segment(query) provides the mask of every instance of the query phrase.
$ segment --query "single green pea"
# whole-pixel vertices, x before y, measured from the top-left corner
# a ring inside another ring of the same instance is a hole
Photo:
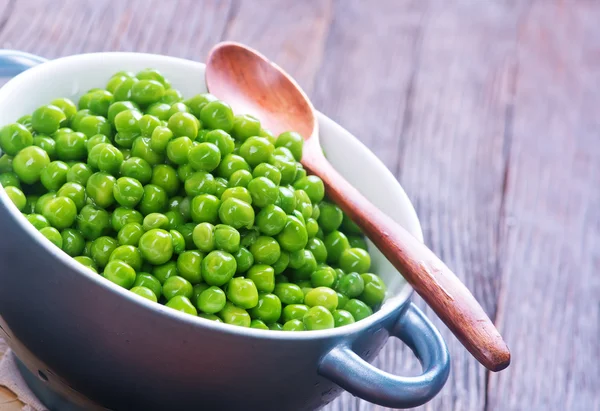
[[[228,183],[226,179],[220,177],[216,177],[218,178],[215,178],[215,195],[219,198],[221,198],[223,194],[228,187]]]
[[[295,161],[287,157],[273,154],[269,159],[269,164],[273,165],[280,171],[281,175],[281,183],[279,184],[285,185],[290,184],[294,182],[297,170]]]
[[[306,330],[318,330],[334,328],[335,322],[333,316],[329,310],[324,307],[320,306],[312,306],[303,318],[303,322]]]
[[[269,330],[276,331],[283,331],[283,326],[279,323],[275,322],[275,323],[268,324],[268,326]]]
[[[91,248],[93,241],[88,241],[90,240],[86,241],[82,255],[87,257],[91,259],[92,255],[91,252]],[[97,267],[94,261],[94,267],[97,268]]]
[[[314,271],[311,275],[311,283],[313,287],[333,287],[337,278],[336,279],[336,274],[334,270],[330,267],[323,267]]]
[[[277,236],[277,240],[283,250],[290,252],[304,249],[308,241],[306,229],[303,223],[295,217],[291,216],[286,216],[286,222],[282,231]]]
[[[274,150],[273,145],[266,139],[262,137],[248,137],[241,145],[239,151],[240,156],[243,157],[250,166],[254,167],[262,163],[267,163]]]
[[[89,152],[88,157],[88,164],[93,167],[110,174],[117,174],[119,171],[124,160],[123,154],[121,152],[118,148],[110,144],[104,143],[96,144]]]
[[[250,167],[244,159],[238,155],[234,154],[228,154],[223,157],[217,169],[217,174],[221,177],[228,179],[230,179],[233,174],[234,173],[239,170],[244,170],[250,172]]]
[[[127,110],[124,110],[117,113],[114,118],[114,124],[117,131],[121,136],[122,134],[124,140],[133,141],[135,137],[139,137],[142,133],[140,125],[140,121],[142,118],[142,114],[136,109],[131,109]]]
[[[357,297],[362,301],[371,307],[376,307],[383,303],[386,293],[386,286],[382,279],[378,276],[374,274],[370,273],[366,273],[361,275],[364,282],[364,291]]]
[[[269,327],[261,320],[255,319],[253,320],[252,320],[250,324],[250,328],[260,329],[265,330],[269,330]]]
[[[308,238],[311,239],[315,238],[319,230],[319,226],[317,222],[314,218],[308,218],[305,223],[306,228],[307,232]]]
[[[151,184],[153,184],[162,187],[167,193],[167,195],[171,196],[175,195],[178,191],[180,186],[180,182],[178,177],[177,172],[172,166],[164,164],[160,164],[153,167],[152,173]]]
[[[157,81],[163,85],[167,89],[169,88],[168,84],[169,84],[162,74],[159,70],[150,68],[145,69],[141,70],[134,76],[141,80],[153,80]]]
[[[246,188],[253,179],[252,175],[249,171],[245,170],[236,170],[230,177],[228,183],[228,187],[242,187]]]
[[[201,292],[196,302],[196,306],[202,311],[209,314],[214,314],[222,310],[226,306],[227,298],[225,293],[220,287],[212,286]]]
[[[186,194],[190,196],[197,196],[203,194],[207,194],[214,195],[216,191],[215,179],[213,175],[205,171],[196,171],[186,179],[184,186]]]
[[[184,101],[185,104],[189,109],[192,114],[197,117],[200,117],[200,114],[203,107],[210,102],[219,100],[216,97],[208,93],[198,94]]]
[[[161,121],[155,116],[147,114],[138,119],[138,125],[142,136],[147,137],[151,137],[154,131],[157,127],[161,126]]]
[[[110,139],[106,136],[101,134],[97,134],[89,138],[86,143],[86,146],[88,154],[88,159],[90,154],[89,154],[96,145],[101,144],[111,144],[111,143]],[[97,158],[96,161],[97,163]]]
[[[236,270],[236,274],[240,274],[245,272],[252,267],[254,262],[254,258],[252,254],[248,249],[244,247],[240,247],[237,252],[233,254],[236,261],[237,266]]]
[[[165,305],[168,307],[181,312],[192,315],[197,316],[198,314],[196,309],[187,297],[181,295],[177,295],[168,301]]]
[[[140,271],[142,266],[142,257],[141,253],[137,247],[130,245],[120,245],[113,250],[109,257],[109,261],[118,260],[123,261],[130,265],[135,271]]]
[[[85,187],[89,178],[93,173],[92,169],[88,165],[84,163],[76,163],[70,167],[67,173],[66,181],[79,184]]]
[[[153,292],[153,291],[148,288],[140,286],[133,286],[130,291],[135,294],[154,302],[158,301],[156,296]]]
[[[62,237],[60,233],[56,228],[52,227],[45,227],[39,230],[41,234],[45,236],[51,242],[56,246],[62,249]]]
[[[240,236],[239,231],[232,227],[226,225],[220,224],[215,227],[214,232],[214,242],[215,248],[221,250],[234,254],[240,247]]]
[[[156,151],[151,148],[151,139],[142,137],[137,137],[133,142],[131,149],[131,157],[139,157],[145,160],[148,164],[152,166],[164,163],[165,158],[164,154]]]
[[[194,244],[200,251],[207,252],[214,250],[215,246],[215,228],[212,224],[207,222],[197,224],[192,233]]]
[[[141,236],[138,246],[145,260],[155,265],[163,264],[171,259],[173,252],[172,240],[168,232],[161,229],[152,229]]]
[[[98,206],[104,208],[110,207],[115,201],[113,190],[116,180],[112,175],[104,172],[96,172],[88,180],[86,186],[86,192],[89,198]]]
[[[14,172],[19,178],[23,182],[27,184],[33,184],[39,180],[43,171],[50,163],[49,157],[46,151],[36,146],[30,146],[19,151],[13,160],[12,164]]]
[[[71,199],[75,204],[78,211],[79,211],[86,205],[86,201],[87,197],[85,188],[80,184],[72,182],[67,182],[58,190],[57,195],[61,197],[67,197]]]
[[[246,276],[249,280],[253,281],[256,287],[259,292],[268,293],[274,292],[275,284],[275,274],[273,268],[267,265],[258,264],[251,267],[247,272]]]
[[[45,188],[50,191],[56,191],[66,182],[66,178],[67,174],[69,168],[67,164],[61,161],[53,161],[45,167],[42,171],[40,175],[40,179]]]
[[[167,278],[163,285],[162,292],[166,299],[169,300],[178,295],[187,297],[189,300],[192,296],[193,290],[193,286],[189,281],[182,277],[178,276],[173,276],[168,278]]]
[[[173,246],[173,250],[174,254],[180,254],[185,251],[186,247],[185,239],[181,233],[179,231],[175,230],[169,230],[169,234],[170,234]]]
[[[340,256],[339,263],[340,268],[347,272],[352,272],[365,273],[369,270],[371,263],[371,259],[369,254],[366,250],[359,248],[348,248],[343,251]]]
[[[217,168],[221,160],[221,154],[218,147],[214,144],[205,142],[192,147],[188,156],[188,161],[193,169],[199,171],[212,171]]]
[[[270,180],[265,177],[258,177],[251,180],[248,185],[248,189],[252,197],[253,204],[258,207],[265,207],[271,204],[275,204],[279,196],[279,191],[277,186]]]
[[[315,258],[318,263],[325,263],[327,259],[327,249],[325,245],[322,240],[313,237],[309,239],[306,248],[311,251]],[[308,230],[308,222],[307,224],[307,232]]]
[[[322,306],[331,311],[336,310],[338,303],[337,295],[335,291],[330,288],[326,287],[316,287],[308,293],[304,299],[305,304],[311,307],[318,306]]]
[[[355,321],[359,321],[373,314],[372,309],[364,302],[360,300],[356,299],[350,299],[344,307],[344,310],[350,313],[355,320]]]
[[[25,194],[18,188],[13,186],[9,186],[4,188],[6,193],[12,202],[17,208],[19,211],[23,211],[26,205],[27,201]]]
[[[69,123],[73,117],[77,112],[77,107],[71,99],[65,98],[58,98],[53,100],[50,104],[58,108],[65,114],[66,118],[66,122]]]
[[[362,292],[363,294],[365,284],[363,278],[357,273],[353,272],[343,276],[340,280],[336,288],[337,291],[351,298],[357,298]]]
[[[175,89],[167,89],[162,97],[161,96],[160,102],[166,103],[167,104],[171,104],[171,105],[182,101],[183,100],[183,96],[180,91],[179,91]]]
[[[201,264],[204,257],[203,253],[197,250],[191,250],[182,252],[177,259],[177,267],[180,276],[184,278],[193,284],[197,284],[202,281],[202,277]]]
[[[232,197],[227,199],[221,203],[218,212],[219,217],[222,222],[237,229],[244,227],[249,228],[254,224],[255,213],[251,205],[241,200]]]
[[[168,127],[173,133],[176,137],[185,136],[192,140],[193,140],[197,137],[199,128],[195,118],[192,114],[185,112],[177,112],[170,117],[168,121]]]
[[[111,125],[105,117],[101,116],[87,115],[80,119],[77,126],[76,131],[79,132],[88,138],[98,134],[103,134],[110,138],[112,137],[112,129]],[[57,152],[59,151],[57,145]],[[65,135],[63,134],[61,137]]]
[[[162,102],[157,102],[147,107],[145,113],[152,115],[158,118],[162,121],[166,121],[169,119],[170,115],[171,104],[169,104]]]
[[[243,114],[245,115],[236,115],[234,118],[232,133],[235,138],[239,140],[244,141],[253,136],[259,136],[261,128],[260,121],[255,117],[251,115]]]
[[[180,165],[184,164],[188,162],[188,155],[193,145],[192,141],[189,137],[183,136],[182,137],[178,137],[169,141],[167,145],[166,151],[168,159],[172,162],[176,164]]]
[[[121,165],[120,172],[121,176],[125,177],[129,177],[134,179],[138,181],[142,184],[146,184],[150,182],[152,177],[152,168],[149,163],[145,160],[141,158],[135,156],[123,161]]]
[[[168,126],[168,121],[174,114],[181,113],[189,113],[189,109],[184,103],[178,102],[171,105],[168,112],[167,123]]]
[[[333,311],[332,315],[333,315],[335,326],[336,328],[339,327],[351,324],[355,322],[355,320],[351,313],[345,310],[338,309],[338,310]]]
[[[118,232],[117,237],[119,244],[124,245],[130,245],[137,246],[141,237],[145,232],[142,227],[141,223],[136,223],[134,222],[125,224]]]
[[[113,194],[115,199],[121,206],[134,208],[141,200],[144,194],[144,189],[142,185],[139,181],[129,177],[122,177],[115,181],[113,188]]]
[[[350,246],[347,238],[342,232],[338,231],[334,231],[326,235],[324,241],[327,251],[327,262],[331,264],[337,264],[343,251],[350,248]]]
[[[230,187],[225,190],[221,195],[221,201],[225,201],[229,198],[236,198],[245,202],[252,205],[252,198],[249,191],[243,187]]]
[[[304,140],[302,136],[295,132],[291,131],[287,131],[279,135],[276,140],[275,145],[277,147],[284,147],[290,150],[293,156],[296,161],[300,161],[302,157],[302,153]]]
[[[164,214],[160,213],[150,213],[144,217],[142,225],[145,231],[149,231],[149,230],[158,228],[163,229],[168,229],[169,223],[168,218]]]
[[[298,172],[302,169],[303,169],[300,164],[300,167],[295,161],[295,159],[292,153],[288,148],[284,147],[278,147],[273,150],[273,155],[276,156],[284,157],[294,162],[294,165],[296,169],[296,172],[294,177],[294,181],[299,178],[298,177]]]
[[[368,245],[366,241],[362,236],[358,235],[348,235],[348,240],[351,248],[359,248],[368,251]]]
[[[222,158],[228,155],[233,153],[235,147],[235,143],[233,138],[226,132],[222,130],[216,130],[207,131],[203,138],[204,142],[213,144],[217,146],[221,154]]]
[[[284,307],[282,313],[282,321],[285,322],[293,320],[302,320],[308,311],[310,307],[304,304],[289,304]]]
[[[263,208],[256,216],[256,224],[260,231],[265,235],[274,236],[280,233],[284,228],[286,221],[286,213],[280,207],[271,204]]]
[[[115,124],[115,119],[118,114],[122,112],[131,110],[135,111],[139,111],[139,106],[131,101],[118,101],[111,104],[108,109],[106,116],[110,124]]]
[[[22,213],[27,214],[35,213],[35,208],[39,199],[39,196],[35,195],[26,195],[26,204],[22,211]]]
[[[283,210],[284,210],[287,215],[291,214],[296,208],[296,198],[292,189],[285,187],[280,186],[278,189],[279,191],[278,198],[275,204]]]
[[[88,108],[92,114],[107,117],[109,108],[114,102],[114,98],[113,94],[109,91],[105,90],[97,90],[89,94]]]
[[[345,306],[349,300],[349,297],[339,292],[337,292],[338,300],[338,305],[337,309],[344,309]]]
[[[73,200],[67,197],[63,197],[57,196],[57,197],[50,199],[44,207],[42,215],[49,221],[51,225],[60,230],[70,227],[75,221],[77,217],[77,208]],[[11,187],[16,190],[18,189]]]
[[[150,266],[149,269],[151,269],[153,276],[164,286],[165,283],[169,278],[174,277],[179,275],[177,265],[175,261],[169,261],[163,264],[154,266],[154,267]]]
[[[61,122],[65,121],[67,117],[63,111],[58,107],[54,105],[48,105],[40,107],[33,112],[31,122],[32,127],[37,133],[50,134],[58,130],[60,126]]]
[[[39,197],[35,203],[34,208],[35,213],[42,214],[43,214],[45,208],[49,200],[50,200],[56,197],[58,195],[54,192],[49,192]]]
[[[253,255],[255,263],[259,264],[263,264],[270,265],[275,263],[279,259],[281,251],[279,243],[275,239],[271,237],[265,236],[259,236],[254,243],[250,246],[250,250]]]
[[[230,281],[233,277],[236,271],[236,260],[232,255],[226,252],[217,250],[211,252],[202,260],[202,275],[205,282],[210,285],[221,286]]]
[[[192,198],[190,207],[191,219],[196,223],[208,222],[209,223],[216,223],[218,220],[219,214],[222,207],[221,201],[213,195],[207,194],[200,194]],[[222,219],[223,222],[227,223]],[[230,199],[226,201],[232,200]]]
[[[163,212],[166,206],[167,202],[167,194],[165,190],[161,187],[153,184],[148,184],[144,186],[144,193],[140,202],[138,205],[138,208],[143,215],[158,212]]]
[[[0,173],[4,173],[13,172],[13,157],[8,155],[9,154],[4,154],[0,156]]]
[[[74,259],[76,261],[94,272],[97,273],[97,268],[95,264],[92,259],[86,256],[75,256]]]
[[[282,250],[279,259],[272,265],[276,274],[280,274],[285,271],[289,264],[289,253],[286,251]]]
[[[29,222],[30,223],[38,230],[45,227],[49,227],[50,225],[46,218],[39,214],[32,213],[26,216],[26,217]]]
[[[165,92],[165,88],[163,84],[155,80],[142,79],[136,82],[132,85],[131,90],[131,100],[140,105],[148,105],[159,101],[163,96]]]
[[[275,285],[274,294],[278,296],[282,303],[287,304],[300,304],[304,303],[304,295],[300,287],[295,284],[291,283],[279,283]]]
[[[270,164],[266,163],[262,163],[257,165],[254,169],[252,174],[254,178],[261,177],[265,177],[272,181],[277,185],[279,185],[281,181],[281,172],[274,166]]]
[[[31,133],[24,125],[17,123],[12,123],[0,129],[0,148],[5,153],[11,156],[15,156],[20,151],[27,147],[31,146],[33,143],[33,137]]]
[[[220,129],[228,132],[232,131],[234,124],[234,116],[231,108],[227,103],[217,100],[208,102],[201,110],[199,119],[206,128],[211,129]]]
[[[81,210],[77,218],[77,227],[79,230],[87,240],[93,240],[109,232],[111,227],[110,222],[110,217],[107,211],[104,210],[93,205],[86,205]]]
[[[285,331],[305,331],[306,329],[302,320],[296,319],[295,320],[291,320],[285,323],[283,327],[284,332]]]
[[[282,311],[282,303],[278,296],[273,294],[260,294],[258,298],[258,302],[255,307],[250,310],[250,316],[254,319],[261,320],[268,324],[275,322],[280,318]]]
[[[164,214],[167,219],[168,222],[167,227],[169,230],[175,230],[186,222],[184,219],[182,214],[178,211],[172,210],[168,211]]]
[[[301,249],[303,250],[299,250],[292,252],[290,252],[290,256],[289,267],[293,269],[296,269],[301,267],[305,262],[305,250],[309,253],[311,252],[307,250]]]
[[[294,210],[291,215],[295,217],[305,226],[305,219],[301,212],[298,210]],[[308,233],[307,234],[308,236]]]
[[[111,253],[118,247],[118,242],[114,238],[107,236],[103,236],[93,240],[91,245],[90,250],[91,257],[94,261],[100,268],[104,267],[108,264],[110,257]],[[135,270],[134,275],[135,277]]]
[[[82,132],[74,132],[70,133],[64,133],[55,138],[55,150],[57,158],[64,161],[70,161],[74,160],[79,161],[85,159],[87,152],[87,138]]]
[[[113,75],[109,80],[107,84],[106,89],[112,93],[114,93],[115,89],[124,81],[126,80],[134,77],[133,73],[127,72],[121,72]]]
[[[310,175],[299,180],[294,183],[294,188],[304,190],[308,195],[312,203],[315,204],[319,203],[323,200],[325,191],[323,182],[318,176]]]
[[[302,189],[297,189],[294,193],[296,200],[296,210],[300,212],[304,220],[305,221],[312,216],[313,211],[313,207],[310,199],[306,193]]]
[[[41,148],[48,153],[48,156],[53,160],[56,156],[56,144],[55,140],[45,135],[40,135],[33,136],[33,145],[37,146]]]
[[[162,286],[158,279],[150,274],[148,273],[140,272],[137,273],[135,281],[133,285],[135,287],[144,287],[150,289],[153,293],[157,299],[162,295]]]
[[[344,213],[341,226],[341,230],[346,234],[348,235],[352,234],[357,235],[361,235],[362,233],[361,229],[346,215]]]
[[[0,174],[0,183],[3,187],[7,187],[12,186],[17,188],[21,188],[21,186],[19,178],[14,172],[5,172],[7,173]]]
[[[226,305],[217,315],[222,319],[224,323],[238,326],[249,327],[251,323],[251,317],[245,309],[238,307],[227,301]]]
[[[31,132],[33,132],[32,124],[32,116],[28,114],[22,116],[15,122],[23,125]]]
[[[209,320],[221,323],[223,323],[223,321],[217,316],[213,314],[199,313],[198,312],[198,317],[200,317]],[[251,325],[252,327],[252,322]]]
[[[331,232],[337,230],[340,226],[342,222],[343,216],[343,212],[339,207],[334,204],[327,202],[323,202],[319,203],[320,215],[318,219],[318,223],[325,233]]]

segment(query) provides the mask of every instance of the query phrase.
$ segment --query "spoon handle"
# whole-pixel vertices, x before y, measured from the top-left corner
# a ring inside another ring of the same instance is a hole
[[[376,207],[338,173],[318,150],[314,150],[307,141],[302,163],[309,172],[318,176],[322,179],[329,197],[362,229],[365,234],[423,298],[474,357],[483,365],[491,371],[499,371],[510,365],[510,351],[495,326],[471,293],[459,279],[431,250]]]

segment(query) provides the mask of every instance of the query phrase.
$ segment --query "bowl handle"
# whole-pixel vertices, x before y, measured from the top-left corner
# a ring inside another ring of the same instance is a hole
[[[15,50],[4,49],[0,49],[0,77],[12,77],[36,65],[46,62],[47,59],[28,53]]]
[[[384,406],[396,408],[407,408],[419,406],[431,400],[441,389],[447,380],[450,369],[450,359],[447,348],[439,332],[420,310],[411,302],[407,308],[397,321],[391,331],[391,335],[397,337],[411,348],[421,363],[423,370],[421,375],[413,377],[406,377],[396,376],[378,369],[361,358],[347,343],[337,346],[327,353],[322,359],[319,366],[319,374],[329,379],[352,394],[371,402]]]

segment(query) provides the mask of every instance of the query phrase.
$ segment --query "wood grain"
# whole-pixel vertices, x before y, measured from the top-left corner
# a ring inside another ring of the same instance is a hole
[[[600,322],[600,248],[598,118],[600,98],[599,3],[587,0],[504,0],[500,1],[382,0],[375,3],[356,0],[183,1],[173,0],[0,0],[0,46],[25,50],[50,57],[100,50],[137,50],[201,59],[214,43],[222,39],[241,40],[258,49],[294,75],[320,109],[354,133],[394,171],[415,204],[424,229],[426,242],[465,282],[508,338],[514,362],[506,371],[489,377],[431,313],[448,343],[453,363],[451,378],[438,397],[420,410],[600,410],[600,346],[598,342]],[[411,352],[396,341],[390,341],[375,363],[388,372],[416,375],[420,369]],[[382,410],[346,394],[325,409],[330,410]]]

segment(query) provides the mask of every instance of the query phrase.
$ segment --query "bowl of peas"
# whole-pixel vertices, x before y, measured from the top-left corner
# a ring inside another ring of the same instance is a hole
[[[308,174],[302,166],[303,137],[291,130],[275,136],[249,113],[234,113],[229,105],[207,92],[203,63],[142,53],[97,53],[72,56],[50,61],[23,52],[0,50],[0,73],[13,77],[0,91],[0,332],[15,353],[23,378],[50,409],[262,409],[293,410],[321,408],[345,390],[369,401],[390,407],[410,407],[425,403],[439,392],[449,375],[449,355],[439,332],[410,300],[412,289],[337,205],[330,201],[319,177]],[[378,158],[342,127],[318,113],[322,145],[331,164],[375,204],[422,241],[418,218],[404,191]],[[389,337],[399,338],[412,348],[424,367],[420,376],[402,377],[385,373],[370,364]]]

